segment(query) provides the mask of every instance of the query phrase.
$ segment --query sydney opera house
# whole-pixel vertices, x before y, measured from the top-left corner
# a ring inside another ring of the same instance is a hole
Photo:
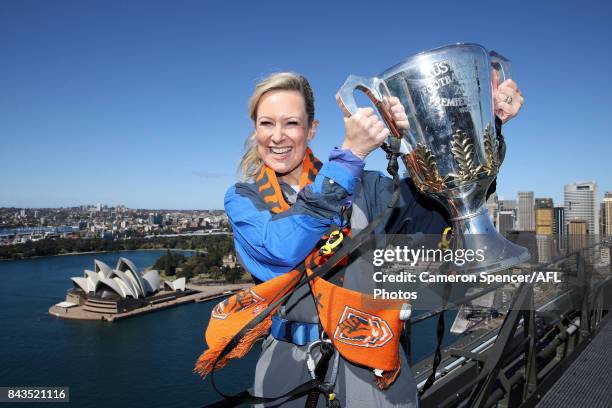
[[[56,306],[82,314],[84,318],[95,318],[95,314],[111,314],[124,313],[139,308],[145,307],[172,300],[183,296],[192,291],[185,288],[185,278],[180,278],[173,281],[161,281],[160,276],[157,270],[149,270],[142,274],[138,272],[136,266],[128,259],[121,257],[118,261],[116,267],[112,268],[100,260],[94,260],[94,270],[84,270],[84,276],[71,278],[74,284],[73,288],[68,291],[65,301],[57,304]]]

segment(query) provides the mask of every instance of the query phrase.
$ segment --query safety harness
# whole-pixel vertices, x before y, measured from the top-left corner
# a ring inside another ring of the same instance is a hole
[[[232,396],[224,394],[216,386],[212,375],[211,381],[216,391],[225,399],[208,407],[228,407],[243,404],[269,403],[305,395],[316,405],[319,393],[325,393],[329,406],[336,404],[332,385],[325,383],[324,378],[331,355],[337,352],[345,359],[355,364],[371,368],[374,372],[374,383],[383,390],[393,383],[400,371],[399,342],[404,320],[409,317],[409,306],[401,301],[375,299],[369,295],[343,288],[323,279],[336,265],[347,262],[348,256],[365,241],[380,223],[387,218],[399,199],[398,151],[386,147],[389,163],[387,169],[393,178],[394,186],[393,196],[384,212],[370,222],[368,226],[352,238],[347,228],[335,231],[321,238],[321,246],[317,245],[301,264],[293,270],[225,299],[214,308],[205,335],[208,348],[198,359],[194,371],[204,376],[226,365],[231,359],[243,357],[260,337],[266,335],[272,326],[273,316],[297,288],[308,284],[314,298],[323,334],[320,345],[321,357],[318,364],[308,363],[313,379],[280,396],[270,397],[253,396],[247,390]],[[279,213],[291,208],[285,200],[273,170],[264,165],[256,181],[260,193],[271,212]],[[300,181],[300,188],[312,182],[321,165],[308,148]]]

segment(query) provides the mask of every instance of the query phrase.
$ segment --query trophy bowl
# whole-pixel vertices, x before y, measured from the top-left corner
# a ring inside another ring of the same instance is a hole
[[[505,269],[526,261],[531,257],[527,249],[509,242],[495,229],[485,204],[487,191],[498,174],[505,150],[502,140],[496,132],[493,96],[493,87],[510,77],[510,61],[502,56],[479,45],[461,43],[445,46],[417,54],[388,69],[378,76],[369,78],[350,75],[336,95],[342,109],[349,115],[356,113],[358,108],[354,95],[355,90],[363,91],[373,103],[391,132],[389,143],[393,142],[392,138],[398,139],[403,161],[413,182],[421,192],[441,202],[448,210],[452,223],[452,250],[481,250],[485,260],[466,264],[458,270],[462,273],[489,273]],[[398,97],[407,114],[410,128],[402,129],[395,124],[384,102],[390,96]]]

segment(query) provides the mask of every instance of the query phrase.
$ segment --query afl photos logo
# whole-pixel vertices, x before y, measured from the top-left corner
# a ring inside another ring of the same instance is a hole
[[[339,341],[350,345],[371,348],[384,346],[387,342],[393,338],[393,334],[387,322],[378,316],[372,315],[347,306],[345,308],[335,331],[334,338]]]
[[[261,297],[251,290],[240,292],[234,296],[228,298],[222,302],[216,305],[212,312],[212,317],[218,319],[225,320],[230,314],[238,312],[248,308],[254,308],[253,313],[254,314],[261,310],[263,305],[260,305],[265,299]]]

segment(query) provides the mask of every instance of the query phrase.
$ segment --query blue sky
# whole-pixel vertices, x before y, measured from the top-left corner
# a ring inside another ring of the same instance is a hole
[[[503,130],[509,147],[498,181],[498,193],[505,198],[515,198],[517,191],[534,190],[536,197],[553,197],[556,204],[562,200],[563,184],[581,180],[597,180],[601,193],[612,189],[612,111],[610,6],[605,2],[407,2],[266,1],[254,2],[158,1],[1,1],[0,9],[0,206],[33,207],[57,207],[99,202],[136,208],[204,209],[222,208],[225,189],[235,182],[243,143],[252,126],[246,112],[247,100],[257,80],[276,70],[293,70],[307,75],[314,89],[319,130],[312,148],[322,158],[343,139],[342,117],[333,96],[349,74],[373,76],[415,52],[454,42],[475,42],[500,52],[513,61],[513,73],[527,100],[522,113]],[[383,153],[377,153],[366,162],[369,169],[385,169]]]

